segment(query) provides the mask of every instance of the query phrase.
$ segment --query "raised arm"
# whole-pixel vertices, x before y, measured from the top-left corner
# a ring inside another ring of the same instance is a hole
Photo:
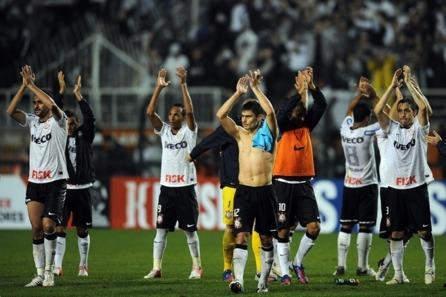
[[[348,107],[347,106],[346,116],[352,116],[353,114],[353,110],[354,108],[360,100],[362,97],[362,93],[361,95],[360,93],[356,95],[350,103]]]
[[[182,90],[183,105],[185,110],[186,118],[186,122],[190,130],[195,130],[196,126],[196,122],[194,116],[192,101],[189,93],[186,81],[187,76],[187,72],[184,67],[178,67],[176,70],[176,74],[178,77],[180,82],[181,92]]]
[[[66,87],[65,79],[64,78],[64,74],[62,70],[61,69],[58,73],[58,78],[59,90],[59,94],[63,95],[65,91]]]
[[[353,114],[353,110],[354,108],[363,96],[370,98],[373,100],[376,95],[376,94],[368,79],[364,77],[361,76],[359,82],[358,81],[357,93],[358,93],[350,103],[347,109],[346,116],[350,116]]]
[[[298,74],[294,78],[294,87],[296,90],[296,95],[291,97],[280,105],[277,114],[277,121],[280,132],[285,132],[296,128],[300,126],[290,119],[290,115],[299,102],[300,100],[305,107],[307,104],[308,83],[302,71],[298,71]]]
[[[306,109],[308,105],[308,93],[309,83],[308,79],[309,79],[304,73],[303,71],[298,71],[298,74],[295,76],[295,80],[294,87],[296,90],[297,94],[299,94],[301,100],[305,107]]]
[[[7,110],[8,115],[16,121],[21,124],[24,125],[26,124],[26,115],[24,111],[17,109],[17,105],[21,100],[25,92],[26,88],[26,84],[23,78],[22,79],[22,84],[13,98],[9,104]]]
[[[62,109],[64,108],[64,104],[63,100],[64,94],[66,87],[65,79],[64,78],[64,74],[62,70],[59,70],[57,78],[58,78],[59,90],[58,92],[54,94],[54,98],[53,98],[56,104]]]
[[[159,96],[163,88],[167,87],[170,83],[170,81],[166,81],[167,72],[163,67],[159,72],[158,74],[156,86],[154,90],[146,111],[146,115],[147,115],[153,127],[157,130],[161,130],[162,126],[162,121],[158,114],[156,113],[156,109],[158,102]]]
[[[409,66],[405,65],[403,67],[403,72],[404,82],[406,85],[411,95],[418,107],[418,113],[417,117],[421,126],[423,127],[426,126],[429,121],[429,118],[427,109],[427,105],[426,105],[424,100],[421,95],[417,92],[415,87],[411,81],[411,71]]]
[[[432,116],[433,112],[432,108],[429,103],[429,102],[426,97],[422,92],[414,76],[413,75],[410,77],[410,81],[413,86],[415,91],[418,95],[423,101],[426,106],[427,112],[429,117]]]
[[[50,110],[51,110],[53,116],[58,120],[62,117],[63,113],[63,112],[60,108],[51,97],[38,87],[35,85],[34,81],[35,75],[29,65],[25,65],[27,66],[24,66],[22,71],[22,75],[26,83],[27,87],[37,98],[41,100],[44,105]]]
[[[95,134],[95,119],[93,111],[90,105],[84,98],[81,93],[81,75],[78,75],[74,86],[73,93],[78,103],[83,117],[82,130],[87,140],[91,143],[93,142]]]
[[[394,73],[391,84],[390,85],[383,95],[378,101],[374,108],[374,111],[376,115],[381,128],[385,129],[388,127],[389,123],[389,118],[384,112],[387,102],[389,98],[393,93],[395,89],[399,86],[400,82],[400,77],[402,73],[402,71],[399,67]]]
[[[236,90],[232,96],[223,104],[217,112],[216,115],[222,126],[225,131],[230,135],[237,139],[239,138],[239,132],[238,128],[236,124],[229,116],[229,114],[235,104],[240,97],[247,92],[248,88],[248,84],[249,78],[245,76],[240,78],[237,83]]]
[[[306,67],[303,72],[305,77],[308,82],[308,87],[313,98],[313,103],[312,107],[308,110],[305,122],[312,131],[320,120],[325,111],[327,107],[327,102],[324,95],[314,83],[314,78],[313,71],[312,67]]]
[[[261,74],[259,69],[250,72],[249,80],[251,89],[255,95],[266,114],[266,119],[267,123],[273,134],[274,138],[277,138],[278,130],[277,120],[274,109],[271,103],[260,88],[260,83],[262,79]]]
[[[404,98],[399,85],[395,89],[395,100],[392,106],[391,106],[387,103],[384,111],[390,119],[394,121],[398,121],[398,112],[397,110],[398,102]]]

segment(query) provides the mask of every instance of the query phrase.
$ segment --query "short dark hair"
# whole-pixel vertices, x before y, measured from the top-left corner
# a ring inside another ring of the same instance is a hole
[[[419,110],[418,106],[415,101],[411,98],[408,98],[406,97],[402,99],[396,104],[401,105],[399,104],[404,104],[404,103],[409,105],[412,110],[417,111]]]
[[[79,117],[78,116],[74,111],[70,110],[65,110],[64,112],[68,118],[72,117],[76,119],[78,121],[79,121]]]
[[[304,111],[306,108],[306,107],[305,103],[301,100],[299,100],[296,105],[295,108],[299,108],[298,107],[302,110]]]
[[[365,102],[359,102],[354,106],[353,110],[353,114],[354,122],[363,122],[366,117],[370,116],[371,112],[371,109],[369,105]]]
[[[47,88],[41,88],[41,90],[47,94],[49,96],[54,99],[53,93],[51,89]]]
[[[174,107],[178,107],[182,109],[181,115],[182,114],[184,117],[186,114],[186,110],[185,112],[184,105],[181,103],[174,103],[170,108],[169,110]]]
[[[251,110],[256,116],[261,114],[265,114],[265,112],[262,108],[258,100],[252,99],[247,99],[247,100],[243,102],[242,106],[241,111]]]

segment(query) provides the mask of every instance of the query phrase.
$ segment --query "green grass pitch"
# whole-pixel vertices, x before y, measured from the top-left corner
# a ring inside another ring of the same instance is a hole
[[[150,270],[152,263],[152,242],[155,231],[98,230],[90,230],[91,242],[88,279],[77,277],[78,254],[75,230],[69,230],[67,237],[67,249],[64,262],[64,277],[56,277],[56,286],[52,288],[23,288],[24,284],[30,281],[35,271],[32,258],[31,235],[30,231],[0,231],[0,296],[164,296],[222,296],[235,295],[228,290],[228,285],[221,280],[222,266],[221,241],[222,232],[199,232],[201,247],[204,276],[202,280],[188,280],[191,262],[185,237],[181,231],[170,233],[163,265],[163,279],[146,280],[142,277]],[[398,286],[387,286],[383,283],[374,281],[369,277],[361,277],[359,287],[336,286],[332,274],[337,263],[336,248],[337,234],[322,234],[318,239],[315,246],[308,255],[305,262],[306,271],[311,283],[303,286],[294,281],[289,287],[281,287],[279,282],[270,283],[270,296],[446,296],[446,288],[442,287],[446,279],[446,237],[436,236],[436,263],[437,269],[436,280],[432,286],[424,286],[424,256],[418,238],[414,237],[409,244],[405,257],[405,272],[412,283]],[[254,263],[252,254],[250,254],[245,275],[245,295],[254,295],[256,286],[254,279]],[[386,246],[384,241],[375,236],[370,257],[370,264],[375,268],[378,259],[385,254]],[[348,260],[347,277],[355,277],[356,263],[356,237],[353,235]],[[292,254],[294,255],[302,233],[296,232],[292,246]],[[394,274],[390,271],[387,278]]]

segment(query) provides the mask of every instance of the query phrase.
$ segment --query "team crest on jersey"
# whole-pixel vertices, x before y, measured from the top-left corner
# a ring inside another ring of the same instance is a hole
[[[286,214],[283,212],[279,212],[278,215],[278,220],[280,223],[284,223],[286,220]]]
[[[164,215],[160,214],[157,216],[157,222],[158,224],[162,224],[163,220],[163,216]]]
[[[353,123],[353,118],[352,117],[348,117],[346,120],[346,124],[348,125],[352,125]]]
[[[242,226],[241,220],[238,216],[237,218],[235,218],[234,222],[234,226],[236,229],[240,229]]]
[[[233,211],[225,211],[225,217],[228,219],[232,219],[233,217]]]

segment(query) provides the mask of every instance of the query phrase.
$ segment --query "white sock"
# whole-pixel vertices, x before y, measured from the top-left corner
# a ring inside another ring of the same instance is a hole
[[[300,267],[302,266],[304,256],[309,252],[314,245],[315,241],[307,236],[306,232],[302,237],[299,246],[298,250],[295,257],[294,262],[293,264]]]
[[[281,276],[282,274],[282,270],[280,265],[280,261],[278,249],[278,241],[277,239],[273,237],[272,239],[273,247],[274,258],[273,259],[273,265],[276,270],[278,266],[280,274]],[[260,257],[261,255],[261,245],[260,248]],[[260,272],[261,274],[261,270],[260,268]]]
[[[289,247],[291,247],[293,239],[293,236],[295,232],[295,230],[290,230],[289,235]],[[291,267],[292,263],[292,259],[289,259],[288,266],[289,267]]]
[[[54,267],[54,261],[56,245],[56,234],[55,232],[53,233],[44,235],[45,258],[45,270],[50,271],[52,272]]]
[[[201,267],[200,245],[200,244],[198,235],[196,231],[192,232],[185,231],[186,237],[187,237],[187,241],[189,248],[190,254],[192,258],[193,265],[192,266],[193,268],[197,268]]]
[[[271,246],[267,248],[262,247],[261,253],[262,261],[262,267],[261,276],[259,279],[258,284],[266,285],[267,283],[268,277],[270,273],[272,265],[274,258],[274,250],[272,246]]]
[[[234,275],[235,279],[243,284],[243,280],[244,272],[246,265],[248,254],[247,248],[245,249],[240,248],[236,247],[233,252],[233,263]]]
[[[357,242],[358,264],[358,268],[364,269],[368,269],[368,258],[371,246],[372,240],[372,235],[371,233],[359,232],[357,238]]]
[[[403,279],[402,271],[403,267],[403,252],[404,250],[403,245],[403,241],[401,240],[396,241],[392,240],[390,242],[390,248],[392,260],[393,268],[394,266],[394,271],[395,273],[394,278],[401,280]]]
[[[78,236],[78,246],[80,258],[80,261],[79,266],[80,266],[88,268],[88,259],[90,243],[90,237],[88,233],[87,236],[83,238],[82,238]]]
[[[346,261],[351,239],[351,234],[349,233],[344,232],[340,231],[338,235],[338,239],[337,243],[338,249],[338,266],[340,266],[346,268]]]
[[[390,250],[389,251],[386,255],[383,261],[383,266],[387,268],[392,263],[392,259],[391,255]]]
[[[433,267],[434,263],[434,240],[432,236],[431,239],[428,241],[426,241],[421,238],[420,237],[420,242],[425,255],[425,267]]]
[[[45,250],[44,243],[43,239],[41,240],[33,240],[32,251],[33,249],[33,257],[35,264],[36,269],[37,271],[37,275],[43,276],[44,272],[45,260]]]
[[[278,263],[280,267],[282,277],[284,275],[288,275],[289,267],[289,258],[290,246],[289,242],[277,242],[277,248],[276,255],[273,257],[275,258],[277,254],[278,262]],[[263,256],[263,251],[262,254]]]
[[[62,266],[64,256],[66,249],[66,237],[58,236],[56,240],[56,244],[55,259],[55,267],[57,268],[61,268]]]
[[[388,252],[385,257],[383,261],[384,268],[385,266],[386,268],[390,266],[392,263],[392,259],[391,254],[392,253]]]
[[[166,247],[167,241],[167,229],[156,229],[156,234],[153,243],[153,270],[161,270],[162,264],[162,260],[164,252]]]

